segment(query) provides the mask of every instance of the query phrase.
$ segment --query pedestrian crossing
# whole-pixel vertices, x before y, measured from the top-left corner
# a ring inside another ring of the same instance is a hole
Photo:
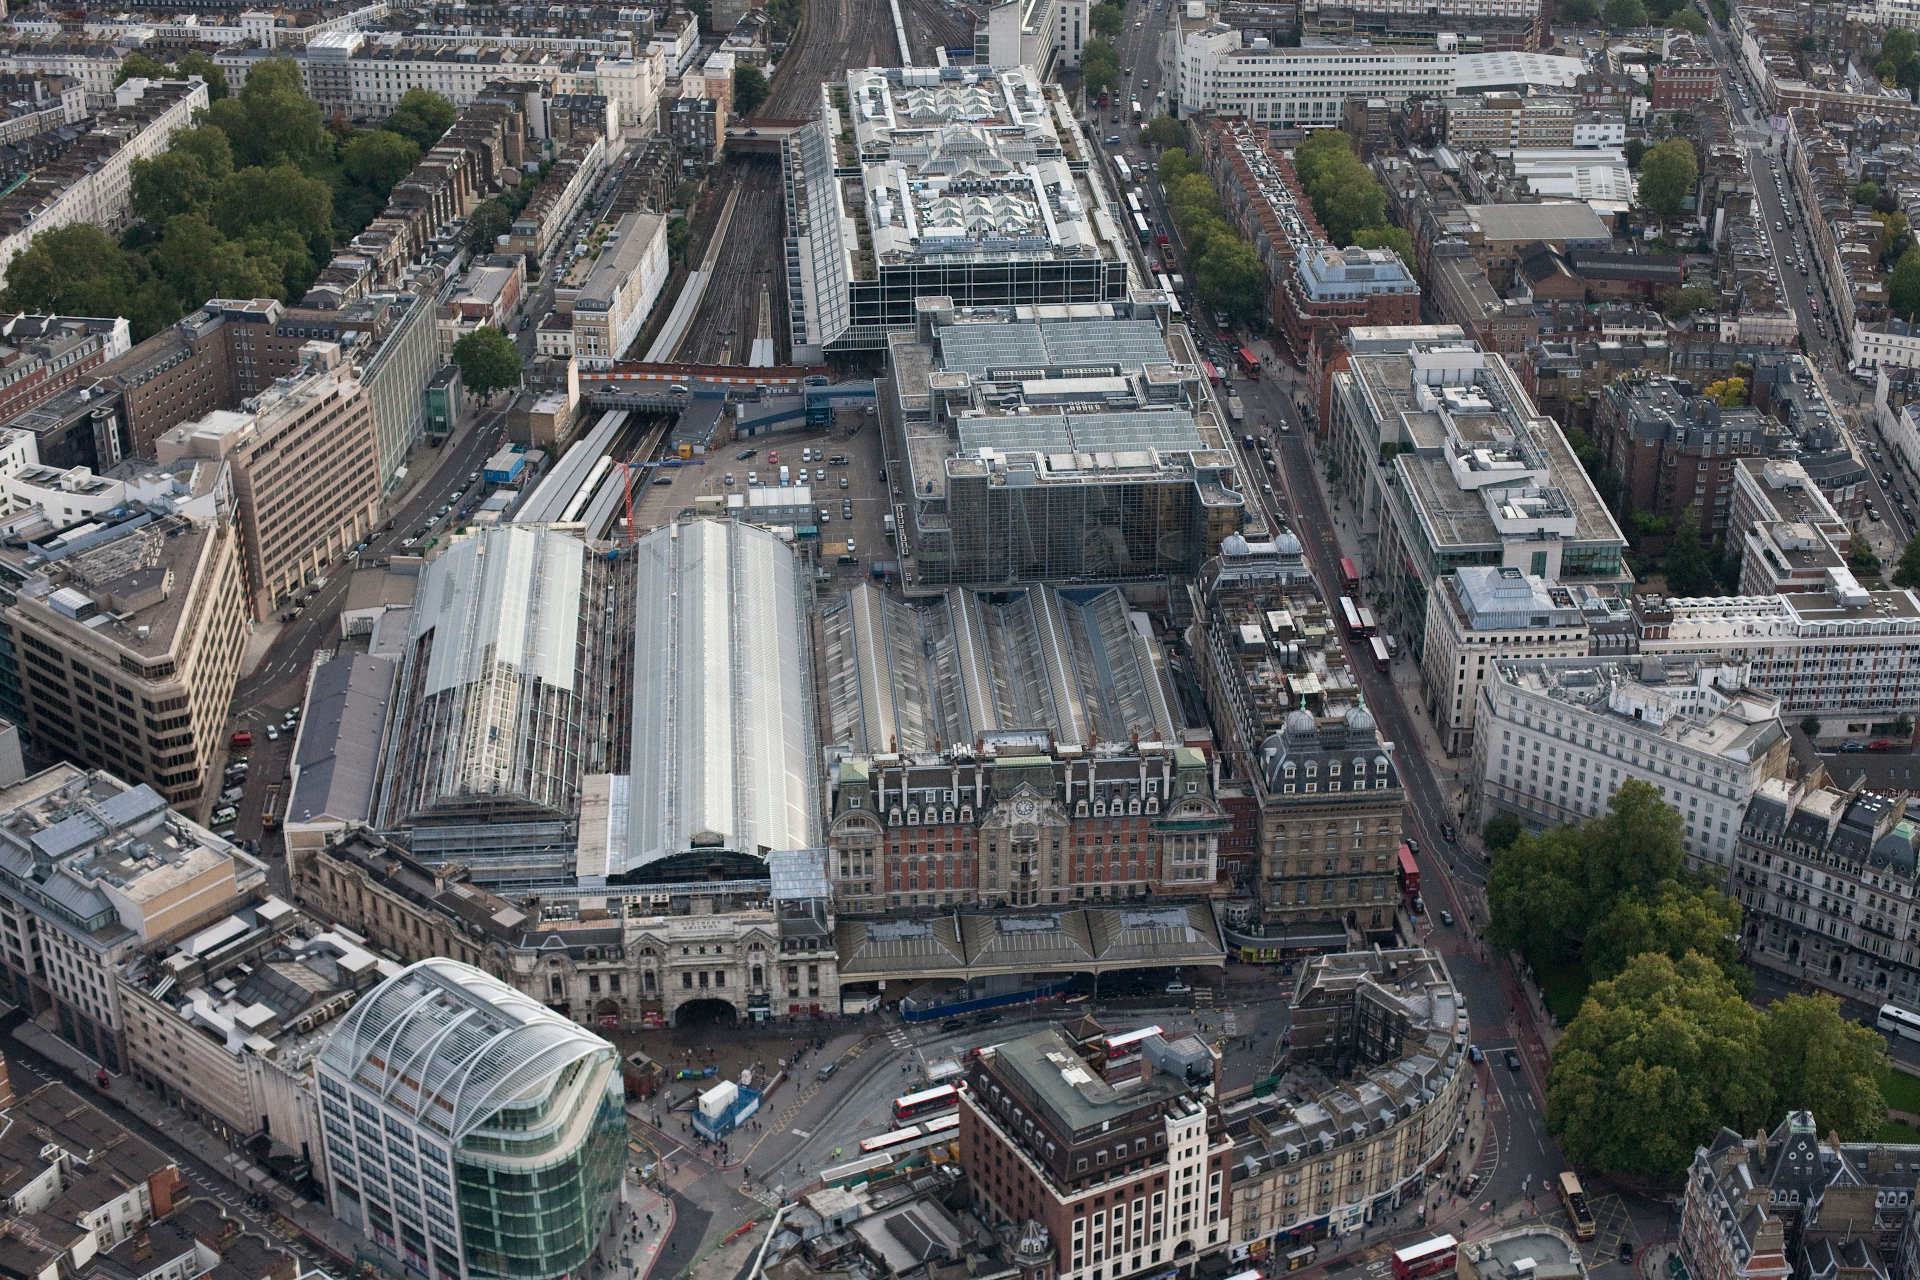
[[[890,1029],[888,1036],[889,1041],[896,1050],[905,1051],[912,1047],[912,1041],[904,1026],[897,1025]]]

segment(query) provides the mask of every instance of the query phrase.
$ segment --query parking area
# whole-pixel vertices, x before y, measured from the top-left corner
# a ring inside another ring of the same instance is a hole
[[[747,491],[751,484],[778,486],[780,466],[786,465],[796,486],[804,468],[817,523],[821,567],[833,578],[850,580],[868,573],[871,563],[896,559],[885,535],[884,518],[890,509],[884,477],[876,417],[847,415],[844,426],[824,431],[784,433],[719,444],[709,451],[705,462],[661,469],[656,480],[635,491],[635,521],[644,531],[670,522],[685,512],[698,511],[700,497],[720,498]],[[855,564],[844,565],[824,550],[852,540]]]

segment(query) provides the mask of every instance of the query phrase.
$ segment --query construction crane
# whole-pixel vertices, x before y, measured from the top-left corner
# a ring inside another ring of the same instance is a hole
[[[637,526],[635,521],[632,491],[635,473],[642,469],[643,464],[632,460],[614,462],[622,474],[624,508],[627,527],[625,542],[630,548],[637,540]]]

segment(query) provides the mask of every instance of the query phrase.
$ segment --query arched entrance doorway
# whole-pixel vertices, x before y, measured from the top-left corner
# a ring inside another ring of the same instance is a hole
[[[677,1027],[685,1028],[707,1026],[730,1026],[738,1020],[738,1012],[732,1004],[725,1000],[713,998],[699,998],[681,1004],[675,1012],[674,1021]]]

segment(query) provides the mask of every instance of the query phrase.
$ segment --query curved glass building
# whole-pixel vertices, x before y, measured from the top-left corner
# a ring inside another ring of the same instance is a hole
[[[623,1086],[613,1045],[476,969],[442,958],[410,965],[362,998],[338,1026],[316,1060],[326,1148],[338,1216],[399,1257],[410,1271],[433,1280],[551,1280],[583,1274],[620,1198],[626,1138]]]

